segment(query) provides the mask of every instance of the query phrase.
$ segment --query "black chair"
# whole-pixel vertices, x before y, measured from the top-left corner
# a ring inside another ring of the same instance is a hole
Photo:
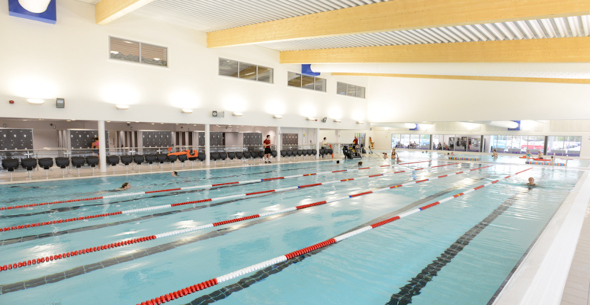
[[[284,158],[287,156],[287,151],[282,150],[281,153],[281,157]]]
[[[55,159],[55,164],[62,169],[63,176],[65,179],[65,172],[66,168],[70,165],[70,159],[65,157],[58,157],[56,158]]]
[[[176,155],[168,155],[167,157],[172,166],[173,169],[174,163],[178,158],[178,156]]]
[[[162,164],[167,161],[168,161],[168,158],[166,154],[157,154],[156,157],[157,162],[159,162],[160,166],[160,168],[162,168]]]
[[[233,159],[237,158],[236,157],[236,153],[234,152],[228,152],[227,155],[228,159],[230,159],[230,162],[233,163]]]
[[[246,151],[246,152],[243,153],[244,157],[246,161],[247,162],[251,157],[251,153]]]
[[[120,157],[121,164],[122,163],[125,167],[127,173],[128,171],[128,165],[132,163],[133,161],[133,156],[129,155],[124,155]]]
[[[39,166],[45,170],[46,174],[46,179],[48,179],[48,171],[54,164],[54,160],[51,158],[39,158],[38,161]]]
[[[303,154],[302,150],[297,150],[296,152],[296,156],[299,157],[301,157]]]
[[[78,169],[78,174],[80,177],[80,169],[86,162],[86,158],[82,157],[72,157],[71,160],[71,165]]]
[[[28,172],[29,176],[30,179],[31,177],[31,171],[35,168],[37,167],[37,159],[33,158],[24,158],[26,159],[21,159],[21,167],[25,168]]]
[[[195,166],[194,165],[194,161],[198,160],[198,156],[196,157],[189,157],[188,160],[191,161],[191,167]],[[193,153],[194,155],[194,152]]]
[[[181,162],[182,166],[183,167],[184,167],[184,163],[188,158],[186,154],[184,155],[178,155],[178,160]]]
[[[113,173],[115,173],[115,167],[118,163],[119,165],[120,160],[119,156],[113,155],[108,155],[106,159],[107,163],[113,168]]]
[[[201,167],[206,159],[206,155],[203,153],[202,153],[198,155],[197,159],[200,161],[201,161]]]
[[[149,164],[150,166],[150,170],[152,169],[151,165],[155,162],[157,162],[157,158],[156,155],[145,155],[145,162]]]
[[[15,169],[17,169],[19,165],[19,160],[17,159],[3,159],[2,162],[2,167],[8,171],[9,171],[11,179],[12,182],[12,175]]]
[[[219,158],[219,153],[215,152],[216,153],[211,153],[210,156],[210,160],[213,160],[215,163],[216,165],[216,162]]]
[[[278,154],[277,151],[273,151],[275,150],[271,151],[271,156],[274,158],[276,158]]]
[[[292,159],[293,155],[293,151],[289,150],[287,151],[286,152],[286,156],[289,157],[290,161]]]
[[[93,171],[93,176],[94,174],[94,169],[99,163],[99,157],[97,156],[88,156],[90,157],[86,157],[86,163],[91,167]]]
[[[314,160],[316,158],[317,154],[317,150],[315,149],[312,149],[311,151],[313,157],[314,155]]]
[[[225,165],[225,161],[227,158],[227,154],[226,152],[223,152],[219,153],[219,158]]]
[[[265,154],[264,151],[259,151],[258,154],[258,158],[264,158]]]
[[[138,170],[141,171],[141,165],[144,161],[145,159],[143,155],[135,155],[133,156],[134,164],[135,162],[138,166]]]
[[[242,152],[237,152],[235,153],[236,159],[241,160],[244,158],[244,153]]]
[[[326,153],[324,148],[321,148],[319,152],[320,156],[321,157],[323,158]]]

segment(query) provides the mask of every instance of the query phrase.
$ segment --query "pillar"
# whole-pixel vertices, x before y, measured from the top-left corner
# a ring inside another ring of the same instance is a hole
[[[108,139],[105,138],[105,121],[103,120],[99,120],[98,123],[98,127],[99,149],[99,161],[100,171],[102,172],[106,172],[107,170],[106,159],[106,146]]]
[[[210,124],[205,124],[205,136],[204,134],[205,140],[205,154],[206,156],[205,163],[208,167],[210,164]]]
[[[319,155],[320,145],[322,139],[320,137],[320,129],[318,128],[316,128],[316,159],[319,159]]]

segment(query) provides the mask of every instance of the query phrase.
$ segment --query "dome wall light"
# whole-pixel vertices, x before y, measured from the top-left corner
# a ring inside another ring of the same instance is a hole
[[[283,118],[282,115],[273,115],[273,118],[278,119],[282,119]]]
[[[27,102],[31,104],[38,105],[44,104],[45,102],[45,100],[41,99],[27,99]]]
[[[193,109],[186,108],[182,108],[184,109],[181,109],[182,113],[186,113],[189,114],[193,113]]]
[[[19,4],[25,9],[30,12],[39,14],[44,12],[47,10],[49,3],[50,5],[51,0],[18,0]]]
[[[355,122],[358,124],[364,124],[364,122],[360,121]]]
[[[240,112],[233,112],[232,115],[235,116],[241,116],[244,115]]]
[[[116,105],[116,108],[120,110],[126,110],[130,108],[130,106],[129,105],[125,105],[119,104],[120,105]]]
[[[338,119],[334,119],[333,121],[337,123],[341,123],[342,121]]]
[[[317,121],[317,119],[309,117],[307,117],[306,120],[309,121]]]

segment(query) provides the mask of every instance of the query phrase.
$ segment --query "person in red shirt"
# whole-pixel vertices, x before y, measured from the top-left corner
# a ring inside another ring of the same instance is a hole
[[[270,161],[271,153],[271,149],[270,145],[271,143],[270,139],[270,135],[267,135],[266,138],[263,143],[264,143],[265,163],[271,163]]]

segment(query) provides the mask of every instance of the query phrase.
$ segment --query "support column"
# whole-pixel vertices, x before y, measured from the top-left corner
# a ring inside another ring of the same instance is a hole
[[[334,154],[339,153],[343,150],[339,149],[339,144],[340,140],[339,135],[339,130],[335,130],[335,145],[334,143],[333,148]]]
[[[277,127],[276,132],[276,137],[277,137],[275,142],[276,144],[277,158],[277,162],[280,162],[281,160],[281,138],[282,140],[281,132],[281,128],[279,127]]]
[[[210,164],[210,124],[205,124],[205,135],[204,133],[205,141],[205,153],[206,157],[205,161],[205,165],[209,166]]]
[[[316,128],[316,159],[319,159],[320,141],[321,143],[320,134],[320,129],[318,128]]]
[[[107,171],[106,160],[106,146],[108,139],[105,138],[105,121],[103,120],[99,120],[98,123],[98,127],[99,149],[99,162],[100,170],[101,172],[105,172]]]

